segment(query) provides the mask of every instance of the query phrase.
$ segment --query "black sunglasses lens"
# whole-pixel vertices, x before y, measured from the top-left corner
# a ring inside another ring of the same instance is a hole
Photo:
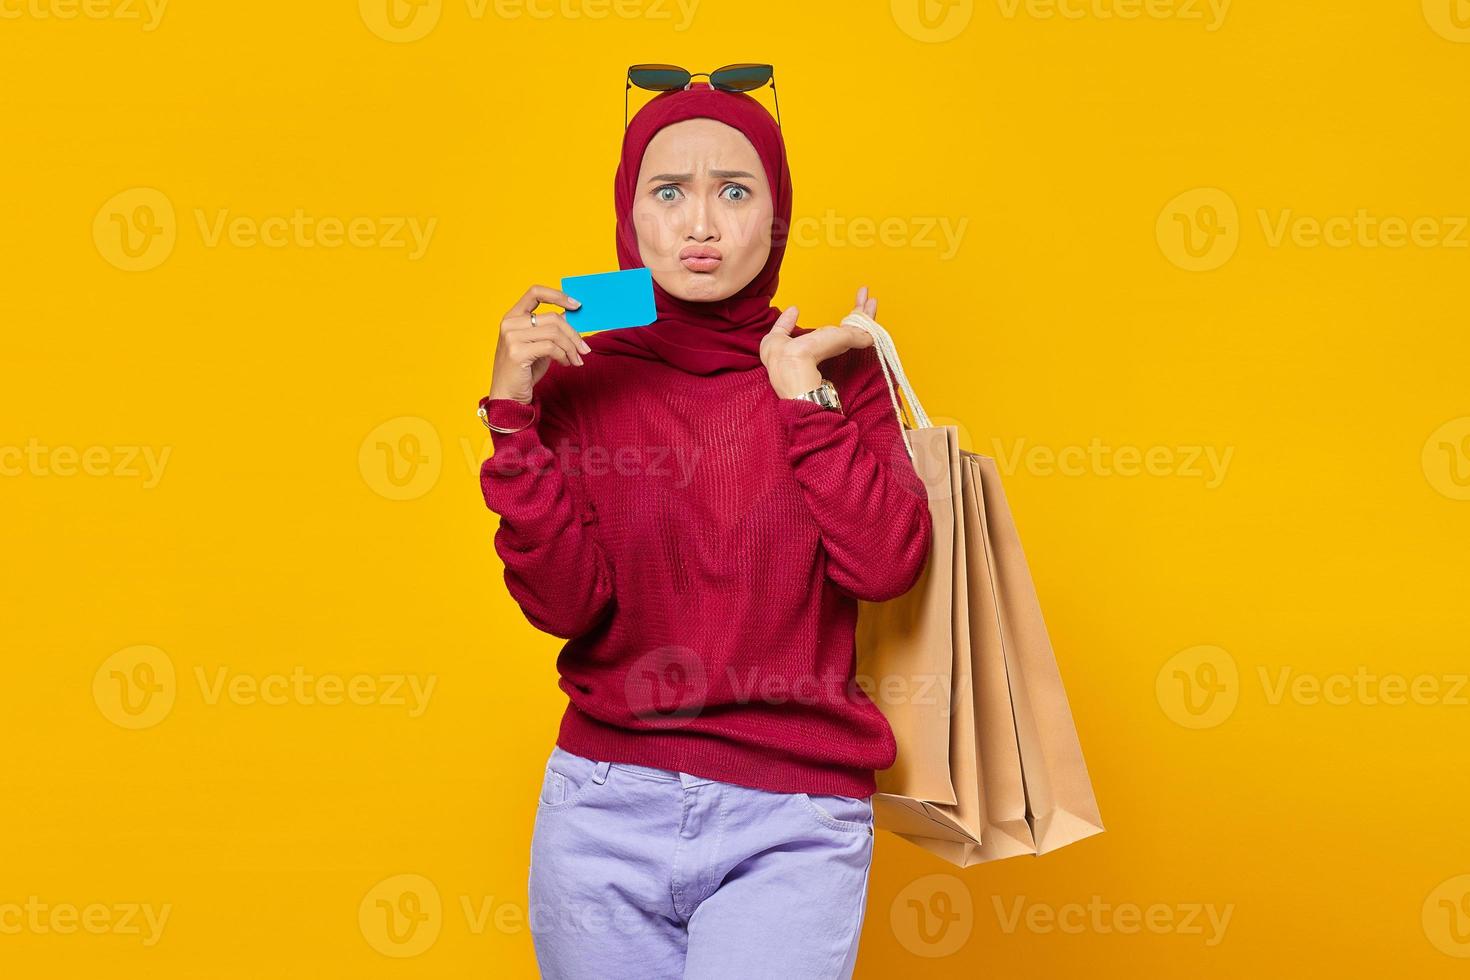
[[[668,65],[639,65],[629,68],[629,79],[635,85],[641,88],[654,91],[666,91],[683,88],[692,79],[689,72],[676,66]]]
[[[727,90],[744,92],[759,88],[771,80],[774,66],[767,64],[738,64],[723,67],[710,74],[712,86]]]

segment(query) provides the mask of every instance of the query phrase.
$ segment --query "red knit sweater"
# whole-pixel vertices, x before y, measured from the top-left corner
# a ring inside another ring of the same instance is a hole
[[[882,601],[906,593],[923,573],[932,540],[926,490],[909,459],[875,350],[854,348],[820,365],[842,398],[843,413],[775,394],[763,367],[696,376],[657,360],[588,354],[582,367],[551,364],[528,405],[509,399],[482,399],[491,423],[514,429],[538,414],[536,423],[515,434],[492,432],[494,453],[480,468],[484,501],[500,518],[494,541],[510,592],[534,627],[568,640],[558,656],[559,685],[569,698],[556,744],[587,757],[676,770],[769,791],[868,796],[875,791],[874,771],[892,766],[897,750],[890,726],[866,692],[876,680],[854,681],[856,600]]]

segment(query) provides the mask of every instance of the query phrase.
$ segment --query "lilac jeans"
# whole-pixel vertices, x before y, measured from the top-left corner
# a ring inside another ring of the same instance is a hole
[[[769,792],[676,771],[589,759],[554,746],[545,770],[532,839],[529,882],[530,924],[541,974],[550,980],[621,977],[714,979],[719,978],[849,978],[853,972],[864,914],[874,838],[871,798]]]

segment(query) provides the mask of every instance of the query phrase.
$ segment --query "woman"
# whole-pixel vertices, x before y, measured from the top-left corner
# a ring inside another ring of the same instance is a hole
[[[897,748],[885,718],[854,680],[855,600],[884,601],[911,589],[926,566],[931,529],[925,489],[910,462],[869,333],[848,326],[806,331],[795,325],[797,310],[772,308],[791,212],[791,182],[779,127],[756,99],[700,84],[653,98],[626,130],[615,187],[619,266],[651,269],[659,317],[654,324],[579,337],[559,313],[532,313],[540,301],[575,309],[576,299],[541,285],[530,288],[502,321],[490,394],[480,401],[495,449],[480,471],[485,503],[501,517],[495,539],[509,591],[536,627],[567,640],[556,663],[569,702],[544,774],[531,848],[531,925],[539,964],[546,977],[848,977],[854,966],[872,854],[874,771],[893,765]],[[823,381],[834,387],[841,405],[822,404]],[[857,305],[871,315],[877,306],[862,290]]]

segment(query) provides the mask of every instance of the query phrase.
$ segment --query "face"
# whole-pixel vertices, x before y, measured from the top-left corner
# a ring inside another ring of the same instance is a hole
[[[641,258],[660,287],[683,300],[706,302],[728,298],[749,283],[763,268],[769,255],[774,203],[765,172],[755,148],[741,132],[715,119],[694,118],[666,126],[653,136],[643,155],[631,214],[637,234]]]

